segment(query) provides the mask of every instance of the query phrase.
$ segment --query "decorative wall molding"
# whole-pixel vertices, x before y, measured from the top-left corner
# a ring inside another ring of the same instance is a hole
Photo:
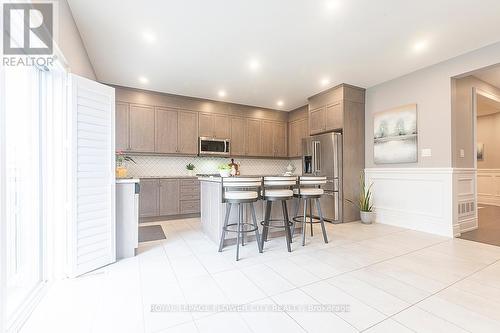
[[[364,170],[368,183],[373,182],[374,203],[377,222],[449,237],[454,237],[453,224],[453,168],[369,168]]]
[[[457,236],[466,231],[477,229],[476,178],[476,170],[472,168],[366,168],[365,173],[367,182],[373,182],[374,203],[377,222],[449,237]]]
[[[477,169],[477,184],[478,200],[478,204],[486,204],[491,205],[500,206],[500,169]]]

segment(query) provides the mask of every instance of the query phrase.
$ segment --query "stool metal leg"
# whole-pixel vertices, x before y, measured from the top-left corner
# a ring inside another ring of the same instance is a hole
[[[271,205],[272,205],[271,201],[266,201],[265,216],[264,220],[264,224],[262,236],[262,246],[264,241],[267,241],[269,228],[269,222],[271,210]]]
[[[219,252],[222,252],[222,250],[224,246],[224,242],[226,231],[227,226],[228,224],[231,208],[231,203],[226,203],[226,213],[224,223],[222,230],[219,247]]]
[[[297,200],[297,206],[296,204],[295,210],[294,217],[297,217],[299,213],[300,203],[300,199]],[[291,234],[292,241],[293,243],[293,238],[295,233],[296,225],[295,219],[294,221],[293,219],[293,224]]]
[[[258,225],[256,217],[254,203],[251,203],[251,211],[253,222],[254,227],[256,228],[255,232],[256,240],[258,247],[260,253],[264,252],[263,251],[262,247],[261,240],[259,233]]]
[[[310,226],[310,230],[311,238],[313,235],[313,216],[312,211],[313,213],[312,207],[312,203],[313,203],[312,199],[309,199],[309,214]]]
[[[325,226],[322,212],[321,208],[320,201],[319,199],[316,199],[316,203],[320,219],[321,223],[321,225],[324,241],[326,243],[328,243],[328,240]]]
[[[238,214],[237,233],[237,238],[236,247],[237,245],[236,254],[236,261],[240,260],[239,259],[239,250],[240,242],[241,230],[241,226],[242,218],[241,211],[240,206],[241,208],[241,203],[239,203],[238,206]]]
[[[306,231],[307,215],[307,199],[304,199],[304,206],[303,213],[304,213],[303,217],[302,232],[302,246],[305,246],[305,235]]]
[[[286,236],[287,248],[288,252],[291,252],[291,233],[289,223],[288,213],[287,209],[286,202],[284,199],[282,202],[283,217],[285,232]]]
[[[244,225],[242,222],[242,228],[241,232],[242,230],[241,239],[241,245],[244,246],[245,244],[244,245],[245,238]],[[239,207],[242,220],[243,222],[243,214],[244,204],[240,204],[240,207]]]

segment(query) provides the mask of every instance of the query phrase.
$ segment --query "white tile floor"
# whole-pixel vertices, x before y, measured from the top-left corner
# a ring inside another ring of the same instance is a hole
[[[450,239],[380,224],[366,225],[355,223],[328,226],[329,244],[323,244],[319,228],[305,248],[294,242],[292,253],[287,253],[284,238],[271,239],[265,246],[265,252],[260,255],[254,242],[244,245],[239,263],[234,261],[234,246],[229,246],[221,253],[217,253],[217,245],[208,240],[201,231],[199,219],[160,222],[166,234],[166,240],[141,244],[138,255],[78,278],[56,282],[25,326],[23,332],[234,332],[385,332],[500,332],[500,248],[459,239]],[[289,305],[349,304],[349,312],[309,312],[301,311],[267,312],[151,312],[151,304],[218,304]]]

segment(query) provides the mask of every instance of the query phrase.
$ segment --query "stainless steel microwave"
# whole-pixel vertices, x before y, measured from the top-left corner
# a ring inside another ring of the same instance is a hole
[[[207,137],[199,137],[199,148],[198,153],[200,156],[207,155],[230,155],[230,139],[219,139]]]

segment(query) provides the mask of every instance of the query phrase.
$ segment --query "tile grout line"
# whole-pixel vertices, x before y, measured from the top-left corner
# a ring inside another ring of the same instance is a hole
[[[466,331],[470,332],[470,331],[452,322],[447,319],[430,312],[425,309],[418,307],[418,304],[430,298],[462,281],[483,270],[499,262],[500,262],[500,259],[498,259],[493,262],[489,264],[482,268],[476,270],[445,287],[437,291],[417,302],[406,308],[405,308],[390,316],[387,319],[391,318],[408,309],[412,307],[416,306],[420,309],[445,321]],[[462,306],[456,303],[455,305],[463,308],[468,310]],[[396,318],[395,320],[399,323]],[[373,327],[373,326],[366,329]]]

